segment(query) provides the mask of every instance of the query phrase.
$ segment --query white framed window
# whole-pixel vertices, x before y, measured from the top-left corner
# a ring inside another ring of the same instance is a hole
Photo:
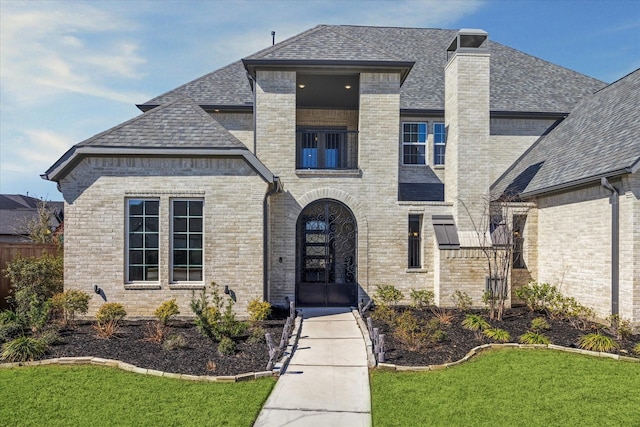
[[[402,129],[403,161],[404,165],[426,165],[427,147],[427,122],[402,122]]]
[[[433,138],[434,150],[433,148],[434,156],[434,165],[444,165],[445,163],[446,134],[445,128],[445,124],[441,122],[437,122],[433,124]]]
[[[418,214],[410,214],[408,222],[408,268],[413,269],[422,267],[421,254],[421,249],[422,245],[421,236],[422,220],[423,216]]]
[[[200,199],[172,199],[171,205],[171,282],[203,282],[203,257],[204,219],[203,215],[204,201]]]
[[[159,278],[159,199],[126,199],[126,206],[126,277],[126,282],[137,282],[148,281],[157,282]]]

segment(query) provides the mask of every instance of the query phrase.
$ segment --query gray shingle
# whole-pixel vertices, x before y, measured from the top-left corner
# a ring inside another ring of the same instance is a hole
[[[78,146],[123,147],[134,148],[245,148],[247,147],[231,134],[191,99],[184,97],[168,103],[140,115],[128,121],[75,145]]]
[[[542,137],[493,185],[493,191],[502,193],[507,189],[525,196],[537,194],[577,184],[599,180],[603,176],[615,176],[637,167],[640,162],[640,82],[640,69],[639,69],[580,102],[566,119],[547,135]]]
[[[444,67],[446,63],[446,49],[458,30],[349,26],[332,26],[320,25],[248,57],[254,59],[300,60],[408,61],[416,62],[401,90],[401,109],[444,110]],[[604,87],[602,82],[497,43],[490,41],[491,63],[491,95],[490,106],[493,111],[538,112],[570,112],[578,100]],[[201,105],[250,106],[253,99],[245,70],[239,61],[214,72],[206,75],[149,101],[142,105],[158,105],[184,95],[189,96]]]

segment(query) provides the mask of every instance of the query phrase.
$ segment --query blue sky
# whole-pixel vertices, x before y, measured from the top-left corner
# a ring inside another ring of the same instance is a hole
[[[276,41],[280,41],[319,24],[340,24],[444,28],[481,28],[488,32],[491,39],[519,50],[610,83],[640,67],[640,0],[579,1],[489,1],[478,0],[456,1],[401,0],[389,1],[136,1],[22,1],[0,0],[0,194],[27,194],[49,200],[62,200],[55,184],[42,180],[39,176],[74,144],[140,114],[135,105],[270,45],[272,30],[276,31]]]

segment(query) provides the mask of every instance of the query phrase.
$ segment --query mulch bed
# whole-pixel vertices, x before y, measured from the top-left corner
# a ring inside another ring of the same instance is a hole
[[[443,364],[460,360],[473,348],[483,344],[497,342],[484,336],[478,337],[476,333],[462,327],[462,323],[468,313],[481,314],[493,327],[503,329],[509,332],[511,336],[511,342],[518,342],[518,338],[530,329],[531,321],[537,317],[544,317],[550,325],[550,329],[543,332],[553,344],[568,347],[577,348],[579,336],[598,331],[598,325],[601,332],[606,333],[602,326],[592,323],[587,331],[578,330],[570,322],[563,320],[554,320],[542,313],[535,313],[530,311],[525,307],[517,307],[508,310],[503,317],[503,321],[490,321],[486,311],[470,311],[466,313],[455,310],[447,311],[452,315],[451,324],[439,326],[446,334],[445,340],[439,343],[431,344],[417,351],[409,350],[398,340],[394,336],[392,327],[387,323],[373,320],[373,326],[379,329],[380,333],[385,335],[386,350],[385,357],[387,363],[408,366],[422,366]],[[636,357],[632,350],[634,345],[640,342],[640,334],[636,334],[627,340],[621,342],[620,349],[612,352],[622,355]],[[396,313],[400,313],[404,310],[411,310],[420,322],[426,322],[435,316],[429,309],[416,309],[408,307],[396,307]],[[364,315],[368,317],[372,314],[368,310]]]
[[[61,342],[51,346],[44,358],[74,357],[91,356],[122,361],[143,368],[173,373],[196,375],[223,376],[264,371],[269,360],[268,349],[264,339],[259,343],[252,342],[246,336],[236,340],[237,351],[234,355],[228,356],[220,355],[217,350],[218,344],[207,338],[198,331],[193,322],[187,321],[171,321],[168,334],[181,334],[186,340],[186,347],[172,350],[165,350],[160,343],[153,342],[147,339],[147,325],[150,321],[123,321],[116,336],[109,339],[99,338],[95,330],[90,322],[81,322],[72,329],[67,328],[60,331]],[[263,325],[266,332],[270,332],[276,344],[280,341],[287,312],[276,314],[275,319],[265,321]]]

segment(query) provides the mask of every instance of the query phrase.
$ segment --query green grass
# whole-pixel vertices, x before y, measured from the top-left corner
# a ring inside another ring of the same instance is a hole
[[[135,374],[105,367],[85,366],[73,367],[48,366],[0,369],[0,424],[7,426],[134,426],[251,426],[276,381],[270,378],[238,383],[215,383],[195,382]]]
[[[556,426],[640,426],[640,364],[546,350],[497,350],[484,353],[461,365],[443,371],[423,372],[405,372],[373,371],[371,377],[373,418],[375,427],[396,426]]]

